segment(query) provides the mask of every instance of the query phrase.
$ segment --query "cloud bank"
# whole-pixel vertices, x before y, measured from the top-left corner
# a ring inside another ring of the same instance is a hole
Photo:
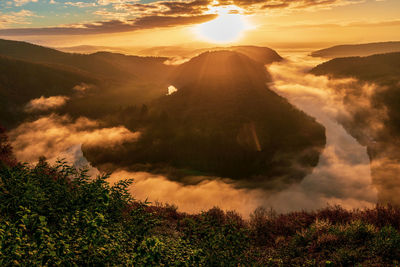
[[[83,144],[90,146],[116,147],[120,146],[125,142],[132,141],[138,138],[140,134],[137,132],[132,132],[122,126],[107,128],[101,127],[101,123],[82,117],[74,120],[66,116],[61,116],[53,114],[49,116],[40,118],[32,122],[27,122],[23,123],[9,133],[10,140],[16,156],[19,161],[30,163],[37,162],[39,156],[45,156],[50,162],[54,162],[58,159],[64,158],[68,163],[74,163],[81,160],[80,147]]]
[[[189,25],[202,23],[214,19],[222,9],[229,13],[239,13],[248,15],[261,13],[263,14],[272,10],[279,10],[283,12],[294,10],[306,10],[329,9],[334,7],[355,4],[364,2],[364,0],[293,0],[289,1],[279,0],[221,0],[217,1],[211,0],[198,0],[170,1],[164,0],[145,3],[141,3],[137,1],[113,0],[99,0],[86,2],[81,1],[75,2],[66,2],[62,4],[66,7],[71,6],[82,9],[90,9],[90,12],[101,18],[99,21],[72,24],[68,25],[47,27],[32,28],[12,28],[0,29],[0,35],[5,36],[42,35],[66,35],[97,34],[136,31],[146,29]],[[23,11],[24,13],[18,14],[14,13],[0,14],[0,28],[15,23],[24,23],[27,21],[18,17],[35,16],[31,11]],[[33,0],[16,0],[15,5],[22,5]]]
[[[239,189],[221,179],[210,181],[204,181],[197,185],[185,186],[161,176],[144,173],[134,173],[121,170],[114,173],[111,178],[113,182],[123,178],[134,178],[135,182],[131,189],[132,194],[138,199],[171,203],[177,205],[181,211],[190,212],[197,212],[211,208],[216,205],[226,210],[235,209],[246,217],[256,208],[260,206],[272,208],[280,212],[317,209],[337,204],[349,209],[355,208],[372,207],[377,203],[377,190],[372,181],[370,163],[366,147],[359,144],[338,122],[338,118],[351,116],[343,103],[343,96],[338,89],[351,88],[359,83],[353,79],[331,80],[323,76],[306,75],[307,71],[318,63],[318,58],[296,57],[292,60],[273,64],[269,69],[275,81],[269,86],[278,93],[286,98],[293,104],[315,118],[326,127],[327,145],[321,157],[318,166],[300,184],[294,185],[280,192],[270,192],[259,189]],[[363,90],[367,93],[375,88],[371,86]],[[368,105],[366,100],[359,105]]]
[[[349,118],[353,115],[344,104],[342,91],[361,85],[354,79],[345,79],[331,80],[324,76],[316,76],[305,74],[311,66],[315,66],[319,62],[314,58],[292,57],[292,60],[274,64],[268,68],[275,81],[269,87],[286,98],[293,104],[318,120],[327,130],[327,145],[316,168],[300,184],[294,185],[280,192],[271,192],[267,190],[238,188],[223,179],[207,180],[195,185],[184,185],[161,176],[142,172],[131,172],[121,169],[115,171],[110,178],[112,182],[127,178],[134,178],[135,182],[130,189],[135,199],[156,201],[178,205],[180,211],[197,212],[218,206],[226,210],[236,210],[247,217],[253,210],[260,206],[271,207],[281,212],[322,208],[329,204],[339,204],[346,208],[373,207],[377,200],[377,191],[372,182],[370,164],[366,149],[350,136],[338,122],[339,118]],[[105,128],[100,122],[82,118],[74,120],[70,118],[53,114],[35,121],[24,123],[10,132],[10,138],[18,159],[30,163],[36,162],[38,156],[43,155],[53,162],[58,158],[62,157],[75,164],[87,164],[81,150],[82,143],[86,146],[123,147],[125,142],[134,142],[139,136],[139,132],[132,132],[121,126]],[[365,101],[358,101],[357,105],[366,109],[369,107],[368,96],[378,89],[372,85],[362,85],[361,89],[365,96]]]
[[[294,186],[285,192],[281,192],[271,200],[276,205],[283,202],[295,209],[300,206],[318,208],[326,204],[339,204],[347,208],[366,207],[372,207],[377,201],[377,191],[372,182],[369,159],[366,147],[361,145],[339,124],[338,119],[351,116],[343,103],[343,95],[339,93],[345,88],[352,88],[359,84],[353,79],[345,79],[331,80],[324,76],[317,77],[306,73],[311,66],[315,66],[317,59],[296,57],[291,61],[273,64],[269,69],[274,80],[271,88],[281,95],[287,98],[291,103],[317,119],[326,129],[327,145],[318,165],[309,176],[304,179],[301,184]],[[367,101],[359,101],[358,105],[370,105]]]

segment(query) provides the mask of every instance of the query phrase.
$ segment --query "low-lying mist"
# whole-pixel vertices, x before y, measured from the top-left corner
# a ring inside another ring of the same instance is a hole
[[[120,179],[134,178],[135,182],[130,190],[136,199],[173,204],[177,205],[180,211],[189,212],[197,212],[218,206],[226,210],[235,210],[247,217],[255,209],[260,206],[271,207],[280,212],[293,211],[303,209],[307,210],[321,208],[327,205],[339,204],[346,208],[372,207],[377,201],[377,192],[372,184],[369,158],[365,147],[361,145],[351,136],[344,129],[338,122],[338,118],[344,118],[351,115],[343,104],[343,96],[337,88],[353,87],[358,83],[353,79],[332,80],[324,76],[316,76],[305,73],[317,63],[315,59],[291,54],[289,60],[271,65],[268,69],[274,79],[269,86],[276,92],[289,100],[289,102],[313,117],[326,128],[327,144],[316,168],[300,183],[279,192],[268,191],[261,189],[236,188],[233,182],[222,178],[210,180],[203,177],[201,183],[194,185],[184,185],[178,182],[172,181],[161,175],[156,175],[145,172],[131,172],[120,168],[111,174],[110,181],[114,182]],[[43,155],[51,162],[63,158],[67,161],[81,166],[88,163],[83,156],[80,145],[108,147],[111,151],[116,148],[123,149],[124,142],[133,142],[140,136],[140,132],[132,132],[122,126],[114,127],[103,127],[101,122],[84,118],[73,119],[66,116],[52,114],[30,122],[25,122],[9,133],[18,160],[30,163],[37,162],[37,155]],[[94,176],[98,171],[89,165]],[[369,103],[358,103],[365,105]]]
[[[357,208],[374,206],[377,200],[377,192],[372,183],[369,158],[367,152],[367,148],[359,143],[339,123],[337,119],[351,116],[343,104],[342,89],[361,85],[353,79],[330,79],[325,76],[315,76],[311,74],[307,74],[309,70],[318,63],[318,59],[296,54],[289,57],[286,62],[273,64],[269,69],[274,81],[271,86],[276,92],[288,99],[291,103],[317,119],[326,128],[327,144],[317,167],[298,186],[294,186],[291,191],[279,193],[273,201],[278,202],[293,202],[293,209],[304,208],[319,208],[327,204],[339,204],[347,208]]]

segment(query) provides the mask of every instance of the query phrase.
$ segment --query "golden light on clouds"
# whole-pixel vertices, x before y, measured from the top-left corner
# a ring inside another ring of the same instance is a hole
[[[195,32],[202,40],[213,43],[229,43],[237,41],[242,37],[246,31],[253,27],[244,15],[240,14],[240,9],[235,6],[230,6],[228,7],[214,7],[212,11],[218,14],[218,17],[213,20],[203,23],[195,27]]]

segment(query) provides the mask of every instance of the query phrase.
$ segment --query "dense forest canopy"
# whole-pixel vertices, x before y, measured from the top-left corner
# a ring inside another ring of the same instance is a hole
[[[300,181],[318,162],[319,155],[325,144],[324,128],[313,119],[295,108],[284,99],[267,88],[266,83],[270,78],[263,65],[240,53],[229,51],[219,51],[204,53],[177,67],[172,76],[172,84],[178,88],[177,92],[162,97],[152,103],[146,108],[131,114],[131,119],[135,121],[137,130],[142,131],[139,140],[119,151],[112,151],[108,157],[106,150],[84,147],[85,156],[94,164],[100,167],[111,162],[115,164],[114,168],[122,167],[137,170],[155,171],[168,174],[170,178],[186,183],[191,183],[185,176],[201,175],[232,178],[239,185],[248,187],[283,188],[290,184]]]
[[[140,132],[140,140],[111,150],[83,144],[83,152],[90,162],[101,169],[105,166],[108,171],[120,167],[135,170],[152,171],[169,175],[170,179],[192,183],[191,176],[222,177],[235,180],[238,186],[272,188],[278,189],[299,181],[315,167],[325,143],[324,128],[308,116],[268,89],[266,84],[271,78],[263,65],[283,60],[274,50],[265,47],[249,46],[236,46],[212,52],[206,52],[178,66],[163,64],[168,58],[128,56],[106,52],[99,52],[87,55],[66,53],[52,49],[16,41],[0,40],[0,51],[3,74],[0,80],[0,92],[3,104],[0,116],[7,127],[14,127],[26,120],[33,120],[54,112],[74,118],[85,117],[96,120],[104,126],[123,126],[134,132]],[[46,109],[33,110],[32,103],[57,102]],[[171,95],[166,95],[169,85],[173,85],[179,90]]]

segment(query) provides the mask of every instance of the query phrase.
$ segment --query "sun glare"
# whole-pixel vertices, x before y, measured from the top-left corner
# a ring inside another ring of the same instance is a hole
[[[230,13],[229,11],[221,9],[217,11],[218,17],[211,21],[201,24],[196,27],[196,33],[204,40],[209,42],[218,43],[228,43],[236,41],[242,37],[243,33],[251,27],[243,15],[236,13]]]

